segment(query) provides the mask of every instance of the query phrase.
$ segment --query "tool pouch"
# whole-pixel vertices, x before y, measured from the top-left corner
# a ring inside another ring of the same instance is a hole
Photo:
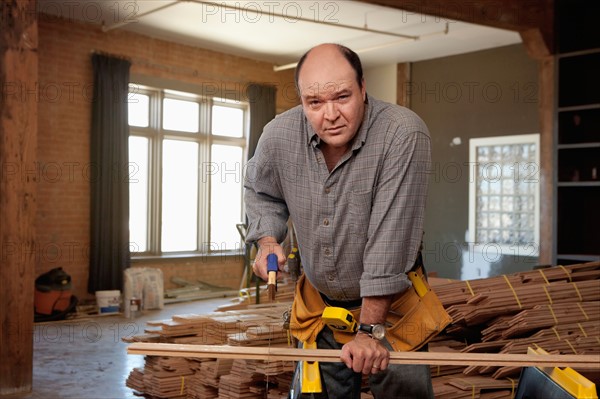
[[[436,294],[431,289],[420,266],[413,271],[423,284],[414,283],[410,288],[394,297],[386,321],[387,327],[386,338],[395,351],[414,351],[421,348],[444,329],[452,320],[444,308]],[[302,342],[313,342],[324,326],[321,316],[326,305],[318,292],[303,275],[298,281],[293,305],[290,325],[293,335]],[[354,338],[355,333],[333,330],[335,340],[340,343],[345,344]],[[360,308],[351,311],[356,320],[360,320]],[[419,284],[422,296],[418,294],[416,288]]]
[[[326,305],[319,293],[306,278],[305,274],[302,274],[296,284],[294,299],[292,306],[292,312],[290,320],[290,328],[292,335],[300,341],[310,343],[315,342],[318,334],[323,328],[324,324],[321,316]]]
[[[430,287],[421,268],[417,268],[415,278],[421,279],[422,285],[426,290],[422,297],[418,294],[415,283],[408,289],[393,300],[386,321],[389,326],[386,333],[386,338],[395,351],[414,351],[421,348],[444,329],[452,320],[435,293]]]
[[[396,295],[392,301],[386,320],[386,339],[395,351],[414,351],[420,349],[445,328],[452,320],[444,308],[436,294],[431,289],[420,266],[413,271],[415,277],[421,280],[422,284],[415,283],[405,291]],[[333,331],[336,341],[345,344],[354,338],[354,333],[339,331]],[[356,320],[360,320],[360,308],[351,311]],[[419,285],[422,296],[416,291]]]

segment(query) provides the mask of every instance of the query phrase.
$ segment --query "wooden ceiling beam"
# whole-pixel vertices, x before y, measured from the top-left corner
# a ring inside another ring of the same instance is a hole
[[[441,0],[361,0],[367,3],[375,4],[406,11],[408,13],[415,13],[514,31],[519,32],[530,55],[534,58],[538,59],[554,53],[554,0],[457,0],[453,1]]]

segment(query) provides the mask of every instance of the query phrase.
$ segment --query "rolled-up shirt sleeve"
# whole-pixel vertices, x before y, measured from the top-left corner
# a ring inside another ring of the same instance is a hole
[[[394,135],[384,159],[380,174],[374,190],[371,216],[368,228],[368,240],[365,248],[363,260],[364,267],[360,282],[361,296],[389,295],[404,291],[411,285],[405,273],[414,265],[422,240],[428,175],[430,168],[430,137],[424,124],[417,117],[416,125],[408,126],[412,131]]]
[[[244,182],[244,198],[248,223],[246,239],[246,243],[252,243],[263,237],[270,236],[275,237],[280,243],[284,240],[287,233],[287,223],[289,212],[283,197],[282,190],[277,176],[278,172],[274,163],[269,161],[269,139],[261,136],[254,156],[247,164]]]

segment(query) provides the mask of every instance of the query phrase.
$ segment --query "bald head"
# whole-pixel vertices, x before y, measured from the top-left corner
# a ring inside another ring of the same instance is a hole
[[[321,68],[334,68],[338,67],[340,62],[347,62],[355,72],[356,77],[356,81],[361,89],[363,84],[363,74],[362,65],[359,56],[353,51],[347,47],[338,44],[326,43],[314,47],[305,53],[300,59],[297,65],[295,75],[295,82],[297,90],[300,94],[300,88],[299,84],[301,71],[309,58],[311,59],[310,64],[317,62]]]

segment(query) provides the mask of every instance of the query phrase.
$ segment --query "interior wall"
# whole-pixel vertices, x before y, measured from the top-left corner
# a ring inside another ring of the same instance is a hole
[[[430,186],[426,214],[424,248],[425,263],[429,271],[436,271],[440,276],[450,278],[477,278],[523,270],[529,270],[538,263],[538,258],[525,256],[517,251],[510,253],[491,252],[483,254],[469,250],[467,245],[469,176],[469,138],[539,133],[538,96],[538,75],[536,62],[528,56],[522,45],[513,45],[494,49],[413,63],[410,82],[407,88],[410,96],[411,108],[424,119],[431,132],[433,165],[430,175]],[[461,139],[461,145],[450,145],[455,136]]]
[[[364,76],[368,93],[378,99],[391,103],[396,103],[397,97],[396,88],[397,90],[397,64],[391,64],[370,68],[363,71]]]
[[[62,267],[72,278],[74,294],[81,299],[91,295],[87,293],[90,229],[90,133],[93,84],[91,53],[95,51],[127,57],[132,61],[131,74],[148,76],[202,86],[209,92],[227,92],[228,96],[242,98],[246,85],[251,82],[275,85],[277,89],[277,111],[281,112],[295,105],[297,100],[293,80],[293,70],[275,73],[271,64],[156,39],[120,30],[103,33],[98,25],[85,24],[41,14],[39,21],[39,74],[36,87],[19,87],[21,95],[36,96],[39,105],[38,128],[38,159],[35,164],[24,167],[20,173],[38,180],[35,251],[36,276],[55,267]],[[134,266],[164,267],[165,288],[173,287],[168,279],[182,271],[188,279],[201,279],[215,285],[239,288],[243,261],[239,255],[231,258],[217,256],[186,259],[185,263],[172,261],[135,262]]]

